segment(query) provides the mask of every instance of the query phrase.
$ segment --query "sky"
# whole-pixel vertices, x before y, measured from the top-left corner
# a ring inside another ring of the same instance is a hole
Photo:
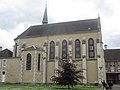
[[[117,49],[115,48],[120,49],[120,28],[119,30],[120,22],[119,24],[120,20],[120,0],[47,0],[48,20],[49,23],[54,23],[72,21],[88,19],[91,19],[98,18],[98,14],[99,14],[101,21],[101,26],[103,42],[103,45],[108,45],[108,48]],[[35,25],[41,25],[42,20],[45,8],[46,2],[46,0],[0,0],[0,46],[4,47],[3,48],[3,49],[7,48],[11,50],[13,49],[14,41],[14,39],[29,27]]]

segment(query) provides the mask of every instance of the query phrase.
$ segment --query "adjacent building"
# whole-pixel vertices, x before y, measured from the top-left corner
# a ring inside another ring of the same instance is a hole
[[[8,58],[12,57],[13,52],[7,49],[2,50],[2,47],[0,47],[0,82],[5,82],[5,78],[7,69],[7,62]]]
[[[106,76],[107,82],[112,81],[113,81],[114,84],[120,84],[120,49],[105,49],[104,51],[105,57],[106,71]]]

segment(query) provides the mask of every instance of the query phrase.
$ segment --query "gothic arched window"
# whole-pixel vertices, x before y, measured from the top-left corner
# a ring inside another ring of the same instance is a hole
[[[62,59],[67,59],[67,42],[68,41],[64,40],[62,42]]]
[[[81,52],[80,45],[80,41],[81,40],[77,39],[75,41],[75,58],[80,58],[81,56]]]
[[[50,44],[50,59],[54,59],[55,57],[55,45],[54,41],[51,41]]]
[[[94,52],[94,41],[91,37],[88,41],[88,48],[89,58],[94,58],[95,57]]]
[[[38,71],[40,71],[40,54],[38,54]]]
[[[31,63],[32,57],[30,53],[28,53],[27,56],[26,66],[26,70],[31,70]]]

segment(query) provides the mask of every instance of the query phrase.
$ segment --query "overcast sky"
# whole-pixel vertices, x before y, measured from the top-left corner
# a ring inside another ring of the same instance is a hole
[[[98,12],[101,19],[101,23],[103,39],[103,44],[107,44],[108,46],[108,48],[120,48],[120,28],[119,30],[120,22],[120,0],[47,0],[48,15],[49,23],[55,23],[60,22],[73,21],[87,19],[89,19],[98,18]],[[12,50],[14,43],[14,39],[20,34],[28,28],[29,26],[34,25],[40,25],[42,21],[43,13],[44,13],[45,5],[46,0],[0,0],[0,46],[4,47],[2,48],[7,48]]]

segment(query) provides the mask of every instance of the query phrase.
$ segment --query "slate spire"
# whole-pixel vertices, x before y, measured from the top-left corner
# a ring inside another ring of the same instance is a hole
[[[46,3],[45,10],[42,22],[42,24],[48,24],[48,20],[47,11],[47,0]]]

